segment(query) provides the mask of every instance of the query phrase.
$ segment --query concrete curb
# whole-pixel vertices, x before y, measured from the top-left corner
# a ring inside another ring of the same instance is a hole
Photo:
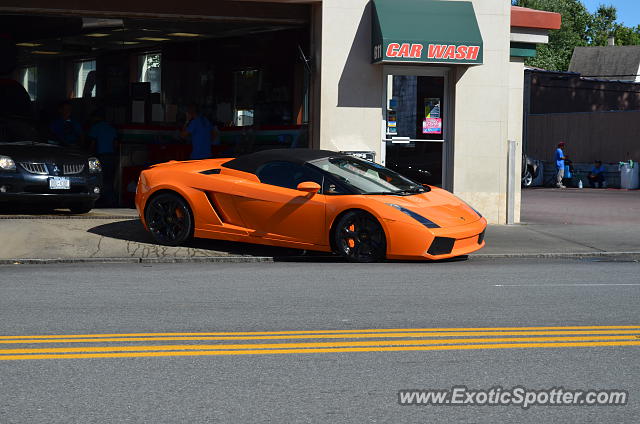
[[[116,263],[137,264],[159,264],[182,263],[269,263],[281,260],[285,262],[294,262],[298,260],[309,261],[327,259],[327,256],[308,256],[272,257],[266,256],[228,256],[200,257],[174,257],[152,258],[129,257],[111,258],[32,258],[0,259],[0,265],[66,264]],[[542,253],[478,254],[473,254],[468,257],[472,259],[571,259],[594,258],[622,259],[640,261],[640,252],[570,252]]]
[[[597,258],[601,257],[606,258],[622,257],[640,260],[640,252],[633,252],[625,251],[623,252],[563,252],[551,253],[547,252],[533,253],[516,253],[494,254],[473,254],[469,256],[472,258],[500,259],[507,258],[539,258],[562,259]]]
[[[88,216],[80,215],[77,216],[73,215],[62,215],[42,216],[20,215],[1,215],[0,220],[69,220],[73,220],[77,219],[84,220],[135,220],[140,219],[136,216],[116,215],[86,215]]]
[[[81,264],[104,263],[139,264],[181,263],[253,263],[274,262],[274,257],[242,256],[220,256],[218,257],[193,257],[143,258],[133,257],[111,258],[30,258],[0,259],[0,265],[14,264],[16,265],[47,264]]]

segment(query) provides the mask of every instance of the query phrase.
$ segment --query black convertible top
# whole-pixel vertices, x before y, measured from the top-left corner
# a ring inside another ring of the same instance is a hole
[[[274,149],[261,151],[241,156],[223,164],[222,166],[228,168],[250,173],[255,174],[258,168],[266,163],[274,161],[285,161],[300,164],[304,164],[316,160],[329,157],[347,156],[334,151],[296,148],[294,149]]]

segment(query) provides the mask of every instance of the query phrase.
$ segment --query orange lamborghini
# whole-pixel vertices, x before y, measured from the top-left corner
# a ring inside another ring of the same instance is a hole
[[[483,247],[486,221],[478,212],[445,190],[418,184],[378,164],[335,152],[305,149],[278,149],[258,152],[233,159],[213,159],[163,163],[141,172],[136,193],[136,206],[142,222],[157,242],[167,245],[178,245],[193,237],[218,239],[337,253],[354,262],[370,262],[385,259],[442,259],[468,254]]]

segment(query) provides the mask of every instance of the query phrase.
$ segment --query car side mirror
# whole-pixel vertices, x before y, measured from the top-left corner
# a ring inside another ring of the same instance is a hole
[[[301,183],[297,186],[297,190],[302,191],[308,193],[312,193],[314,194],[319,192],[321,188],[321,186],[315,182],[314,182],[306,181],[308,182],[303,182]]]

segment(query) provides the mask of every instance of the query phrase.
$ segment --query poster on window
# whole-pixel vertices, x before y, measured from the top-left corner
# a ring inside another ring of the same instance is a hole
[[[423,120],[423,124],[422,133],[425,134],[442,134],[442,118],[426,118]]]
[[[425,98],[424,100],[425,118],[441,118],[440,113],[441,106],[440,105],[440,98]]]
[[[442,134],[441,104],[440,98],[424,98],[424,109],[425,117],[423,121],[423,127],[422,134]]]

